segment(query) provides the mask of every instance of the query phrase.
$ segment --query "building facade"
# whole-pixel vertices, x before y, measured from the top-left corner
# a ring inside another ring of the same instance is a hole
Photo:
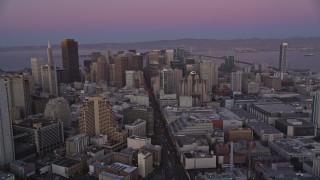
[[[79,63],[78,46],[78,42],[73,39],[66,39],[61,42],[62,58],[63,64],[63,68],[67,70],[69,79],[69,81],[67,82],[71,83],[75,81],[80,81]]]
[[[80,133],[85,133],[90,136],[94,136],[107,135],[108,139],[116,142],[116,146],[124,146],[126,143],[127,136],[125,132],[120,132],[117,126],[117,122],[115,119],[115,115],[113,111],[112,112],[112,107],[109,103],[107,99],[102,97],[97,96],[95,97],[87,97],[83,102],[79,123],[79,129]]]
[[[0,167],[1,167],[12,162],[15,158],[15,154],[14,153],[15,151],[14,146],[13,131],[11,117],[10,110],[12,105],[11,100],[11,91],[8,78],[0,78],[0,131]]]
[[[43,64],[44,66],[43,58],[31,58],[31,68],[32,74],[35,84],[40,85],[42,84],[41,67]]]
[[[283,79],[283,73],[286,73],[287,71],[287,55],[288,43],[282,43],[280,46],[280,51],[279,64],[279,68],[281,75],[281,79]]]

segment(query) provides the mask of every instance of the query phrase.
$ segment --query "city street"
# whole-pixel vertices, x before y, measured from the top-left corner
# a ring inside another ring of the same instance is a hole
[[[185,171],[183,166],[180,161],[176,150],[174,145],[172,142],[168,132],[168,128],[166,125],[165,121],[162,117],[161,112],[157,103],[156,100],[151,92],[147,89],[149,91],[149,95],[152,108],[153,108],[154,118],[154,133],[153,142],[154,144],[158,144],[162,146],[162,160],[160,168],[159,169],[158,167],[153,176],[150,177],[150,179],[160,179],[157,177],[163,177],[163,179],[178,180],[182,179],[185,180],[189,179]]]

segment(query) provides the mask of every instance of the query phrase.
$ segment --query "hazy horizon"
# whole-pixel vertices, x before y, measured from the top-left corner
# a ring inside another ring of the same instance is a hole
[[[316,0],[305,1],[295,0],[266,0],[262,1],[250,0],[239,1],[235,0],[219,1],[205,0],[200,2],[192,0],[180,0],[172,2],[168,0],[158,1],[143,0],[139,1],[112,1],[60,0],[50,1],[30,0],[26,1],[10,0],[10,1],[0,1],[0,47],[45,45],[49,39],[53,44],[59,44],[63,38],[75,38],[80,44],[101,43],[125,43],[164,40],[172,40],[189,38],[196,39],[237,39],[260,38],[270,38],[309,37],[320,36],[320,2]]]

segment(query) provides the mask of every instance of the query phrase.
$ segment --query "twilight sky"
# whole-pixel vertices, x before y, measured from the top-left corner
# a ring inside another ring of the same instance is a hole
[[[205,38],[224,39],[257,37],[262,38],[283,38],[295,36],[309,37],[320,36],[320,0],[314,0],[49,0],[0,0],[0,47],[27,45],[45,45],[49,38],[53,44],[58,44],[63,38],[75,38],[80,44],[89,43],[118,42],[134,42],[152,40],[189,38]]]

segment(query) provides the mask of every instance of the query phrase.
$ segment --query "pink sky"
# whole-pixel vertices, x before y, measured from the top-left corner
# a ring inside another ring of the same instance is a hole
[[[7,1],[0,1],[0,39],[7,43],[27,43],[30,36],[34,36],[34,39],[40,42],[45,36],[50,37],[57,41],[71,35],[76,38],[86,41],[93,41],[98,40],[98,36],[106,36],[102,41],[107,42],[127,41],[151,40],[162,38],[172,39],[179,38],[180,35],[189,36],[195,38],[230,38],[257,37],[279,37],[284,35],[293,36],[320,36],[320,3],[316,0],[54,0],[50,1],[44,0],[9,0]],[[151,37],[146,39],[147,35]]]

